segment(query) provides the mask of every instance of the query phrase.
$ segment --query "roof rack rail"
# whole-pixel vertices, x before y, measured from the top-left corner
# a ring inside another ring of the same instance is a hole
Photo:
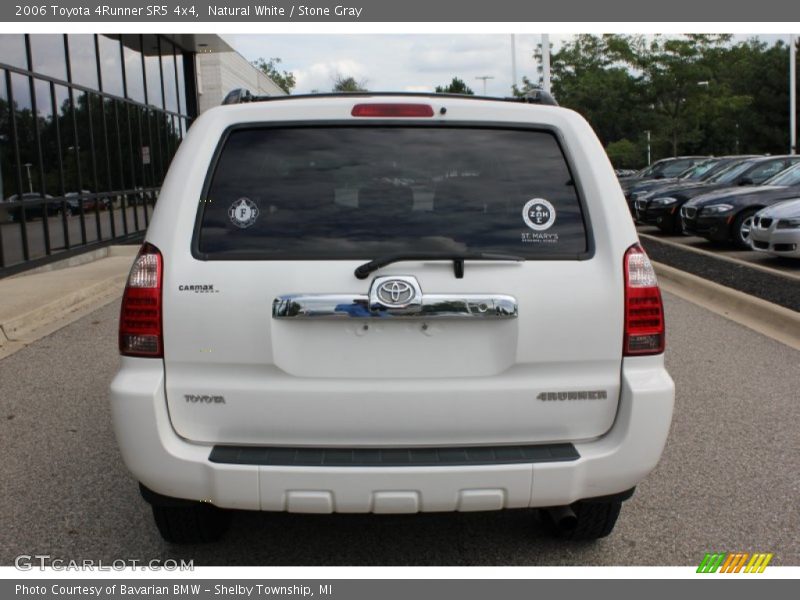
[[[541,89],[533,89],[518,97],[497,97],[428,92],[343,92],[321,93],[275,96],[255,96],[248,89],[238,88],[229,92],[222,101],[223,105],[253,102],[272,101],[337,97],[386,97],[391,96],[406,97],[452,98],[482,101],[493,101],[514,102],[558,106],[557,101],[547,92]]]
[[[236,104],[252,101],[254,97],[249,90],[242,88],[237,88],[232,90],[226,95],[221,104],[223,105]]]
[[[509,99],[527,103],[541,104],[558,106],[557,102],[550,93],[540,88],[535,88],[525,92],[522,96]]]

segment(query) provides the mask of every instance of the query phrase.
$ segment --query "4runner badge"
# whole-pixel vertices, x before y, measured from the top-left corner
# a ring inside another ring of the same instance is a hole
[[[580,400],[598,400],[607,399],[607,390],[592,390],[588,391],[556,392],[541,392],[535,399],[543,401],[557,401]]]
[[[525,205],[522,212],[523,219],[526,225],[535,231],[544,231],[550,228],[554,224],[556,217],[556,211],[553,205],[547,200],[540,198],[535,198],[528,201]]]
[[[248,198],[242,197],[233,203],[229,209],[228,214],[231,222],[236,226],[242,229],[250,228],[256,221],[259,214],[259,210],[256,204]]]

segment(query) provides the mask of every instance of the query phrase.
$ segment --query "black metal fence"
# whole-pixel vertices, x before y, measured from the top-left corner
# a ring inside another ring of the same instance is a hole
[[[160,35],[22,35],[0,34],[0,277],[99,246],[140,237],[146,229],[167,167],[189,124],[192,99],[187,97],[186,77],[194,77],[193,58]]]

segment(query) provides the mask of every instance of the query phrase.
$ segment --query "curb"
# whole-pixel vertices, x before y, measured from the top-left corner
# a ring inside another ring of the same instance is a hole
[[[710,281],[667,265],[653,261],[653,265],[664,290],[765,335],[795,349],[800,350],[800,312],[795,311]]]
[[[54,301],[29,312],[4,322],[0,324],[0,330],[4,336],[0,340],[0,346],[10,342],[26,342],[31,340],[35,333],[88,307],[99,307],[111,301],[122,294],[124,286],[126,275],[121,275],[100,282],[59,298]]]

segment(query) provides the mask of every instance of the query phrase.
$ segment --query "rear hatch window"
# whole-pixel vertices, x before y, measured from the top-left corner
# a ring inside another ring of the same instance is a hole
[[[576,185],[556,136],[549,131],[466,127],[402,126],[251,127],[231,129],[218,151],[202,198],[194,242],[194,256],[207,260],[294,260],[365,259],[405,252],[501,253],[530,258],[580,258],[588,252],[588,238]]]

